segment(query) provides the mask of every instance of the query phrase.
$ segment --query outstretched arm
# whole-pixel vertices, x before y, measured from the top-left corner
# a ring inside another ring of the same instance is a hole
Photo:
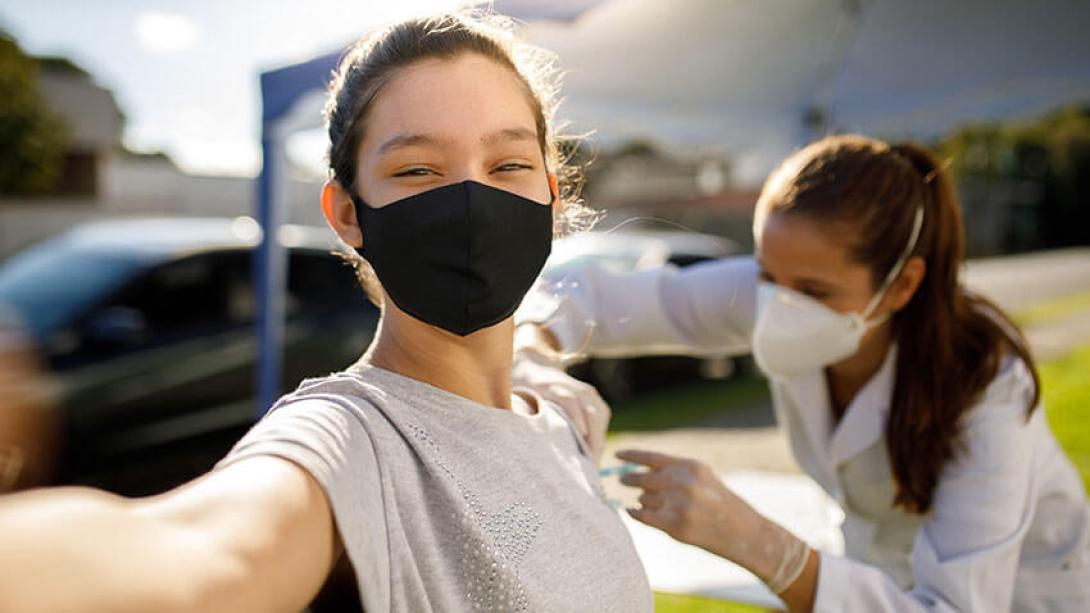
[[[291,462],[273,457],[245,459],[157,497],[131,500],[88,488],[59,488],[12,495],[0,500],[0,611],[299,611],[314,597],[327,576],[339,547],[328,501],[320,486],[309,474]]]

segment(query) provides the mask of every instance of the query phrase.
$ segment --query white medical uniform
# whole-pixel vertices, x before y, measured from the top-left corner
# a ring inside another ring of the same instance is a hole
[[[858,393],[838,423],[833,422],[825,376],[821,370],[770,383],[776,420],[785,428],[796,460],[844,509],[845,557],[821,553],[815,611],[837,612],[914,611],[1090,611],[1090,508],[1082,481],[1052,435],[1041,407],[1026,420],[1026,406],[1032,394],[1032,376],[1022,361],[1013,355],[1004,360],[990,385],[963,420],[965,450],[945,467],[935,492],[932,512],[922,517],[892,507],[895,487],[886,450],[885,430],[894,383],[895,345],[879,370]],[[542,322],[556,335],[563,349],[600,357],[658,354],[722,355],[748,353],[754,321],[757,269],[752,257],[738,257],[677,269],[673,267],[623,274],[588,268],[558,283],[542,283],[530,294],[517,316],[518,322]]]

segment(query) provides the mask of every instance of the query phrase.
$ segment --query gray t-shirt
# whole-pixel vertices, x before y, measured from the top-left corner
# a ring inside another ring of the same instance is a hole
[[[310,472],[325,489],[346,551],[355,569],[364,609],[370,612],[484,611],[609,612],[635,613],[652,610],[652,596],[642,565],[618,514],[606,503],[594,466],[573,427],[557,406],[538,399],[539,412],[498,410],[375,366],[357,365],[345,371],[303,382],[296,391],[281,398],[218,466],[256,455],[273,455],[291,460]]]

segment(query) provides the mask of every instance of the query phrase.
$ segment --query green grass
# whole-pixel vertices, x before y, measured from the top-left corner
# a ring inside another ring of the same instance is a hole
[[[1063,358],[1049,361],[1039,365],[1044,401],[1051,427],[1058,440],[1081,474],[1086,486],[1090,489],[1090,344],[1080,348]]]
[[[1048,323],[1055,321],[1082,311],[1090,310],[1090,291],[1084,291],[1051,301],[1034,305],[1015,313],[1013,318],[1018,325],[1024,327]]]
[[[755,613],[767,611],[765,609],[751,606],[695,596],[681,595],[662,593],[654,593],[654,609],[656,613]]]
[[[610,426],[610,433],[662,430],[668,428],[690,425],[718,413],[736,408],[747,408],[759,403],[768,404],[770,399],[767,381],[754,375],[743,374],[724,381],[705,381],[640,395],[630,400],[616,403],[612,406],[613,414]]]

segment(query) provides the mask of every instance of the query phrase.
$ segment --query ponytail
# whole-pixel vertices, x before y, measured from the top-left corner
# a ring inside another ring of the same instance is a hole
[[[1011,351],[1026,364],[1034,379],[1034,396],[1026,407],[1027,419],[1039,402],[1039,381],[1032,356],[1016,325],[995,305],[983,297],[970,293],[960,285],[958,275],[963,256],[964,234],[959,205],[948,173],[925,148],[910,143],[892,147],[892,152],[910,164],[923,187],[925,227],[917,254],[926,261],[926,275],[909,303],[895,316],[893,333],[899,344],[895,381],[886,433],[889,457],[897,488],[894,504],[914,513],[926,514],[932,506],[934,492],[944,467],[965,446],[961,429],[964,415],[973,407],[997,373],[1005,356]]]

